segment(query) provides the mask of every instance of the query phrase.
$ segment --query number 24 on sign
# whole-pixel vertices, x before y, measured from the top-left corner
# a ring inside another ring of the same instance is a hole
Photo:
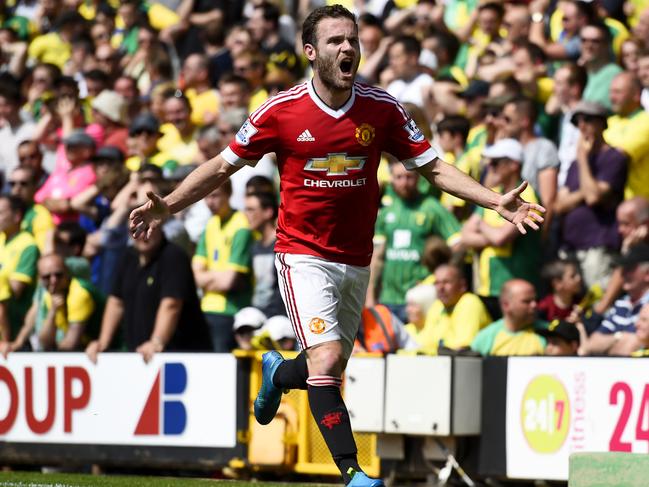
[[[634,406],[633,395],[633,391],[630,385],[624,382],[617,382],[612,385],[609,396],[609,405],[616,405],[621,404],[618,419],[609,442],[609,451],[631,452],[633,446],[632,442],[627,442],[622,440]],[[635,427],[635,439],[641,441],[645,441],[649,443],[649,384],[645,384],[641,397]]]
[[[565,405],[565,401],[561,400],[555,400],[554,394],[549,394],[547,397],[539,400],[533,399],[529,399],[525,401],[525,413],[524,426],[525,430],[530,432],[539,431],[546,433],[552,433],[561,429],[563,425]]]

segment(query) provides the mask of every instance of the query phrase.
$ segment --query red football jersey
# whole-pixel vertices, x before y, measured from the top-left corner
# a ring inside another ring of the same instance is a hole
[[[222,155],[232,165],[255,164],[265,153],[276,152],[279,167],[281,203],[279,211],[276,252],[316,255],[331,261],[362,266],[369,265],[372,252],[372,241],[379,200],[379,188],[376,174],[382,151],[391,153],[410,169],[426,164],[437,156],[416,125],[397,101],[383,90],[355,82],[349,101],[337,111],[332,109],[317,97],[310,80],[272,98],[251,114]]]

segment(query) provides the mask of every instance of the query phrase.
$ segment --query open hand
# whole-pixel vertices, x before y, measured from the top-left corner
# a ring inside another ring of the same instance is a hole
[[[518,230],[523,234],[527,234],[526,225],[535,230],[539,229],[538,223],[542,223],[544,219],[541,214],[546,211],[544,207],[540,205],[524,201],[520,196],[527,186],[527,181],[524,181],[521,185],[509,192],[501,196],[496,211],[504,218],[517,226]]]
[[[129,230],[134,239],[143,238],[145,241],[149,239],[154,229],[160,226],[165,219],[170,213],[168,205],[162,198],[151,191],[147,192],[148,201],[132,211],[129,217]]]

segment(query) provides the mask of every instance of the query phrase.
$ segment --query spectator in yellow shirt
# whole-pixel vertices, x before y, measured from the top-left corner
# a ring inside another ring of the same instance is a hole
[[[85,21],[81,15],[75,11],[66,11],[59,16],[56,21],[56,30],[52,32],[36,37],[31,43],[28,50],[28,58],[34,62],[51,63],[62,69],[66,63],[70,58],[72,49],[71,44],[73,39],[83,28]]]
[[[97,335],[104,305],[104,297],[87,281],[78,279],[70,276],[63,257],[57,254],[50,254],[40,258],[38,264],[39,277],[41,282],[18,337],[12,344],[12,350],[20,350],[27,341],[31,342],[32,350],[37,351],[55,350],[64,351],[80,351],[89,336]]]
[[[195,125],[200,127],[214,122],[218,116],[219,106],[219,100],[218,93],[210,85],[208,65],[208,59],[206,55],[200,54],[193,54],[188,56],[183,65],[182,72],[182,78],[185,90],[185,94],[189,100],[191,105],[191,122]]]
[[[181,165],[193,163],[197,158],[199,151],[196,138],[198,128],[192,121],[190,117],[191,111],[191,104],[187,97],[179,90],[175,90],[171,89],[163,95],[164,100],[163,104],[164,120],[166,122],[160,129],[163,135],[158,142],[158,148],[163,152],[168,154]]]
[[[415,337],[423,352],[437,354],[439,347],[449,348],[455,350],[467,349],[479,331],[491,322],[491,318],[479,297],[468,291],[466,279],[461,268],[452,264],[445,264],[438,267],[435,272],[435,287],[437,294],[437,298],[428,311],[423,329]]]
[[[622,72],[615,77],[611,83],[610,92],[611,105],[615,114],[608,118],[608,127],[604,134],[604,138],[607,144],[625,153],[629,158],[629,170],[624,195],[626,199],[636,196],[642,196],[649,199],[649,112],[642,110],[641,99],[642,85],[636,76],[628,72]]]

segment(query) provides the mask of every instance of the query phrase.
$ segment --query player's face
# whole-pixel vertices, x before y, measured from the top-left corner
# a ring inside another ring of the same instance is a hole
[[[360,51],[357,26],[351,19],[343,18],[324,18],[316,25],[316,34],[317,44],[315,48],[313,63],[314,70],[324,85],[333,90],[348,90],[352,87],[360,59]]]

